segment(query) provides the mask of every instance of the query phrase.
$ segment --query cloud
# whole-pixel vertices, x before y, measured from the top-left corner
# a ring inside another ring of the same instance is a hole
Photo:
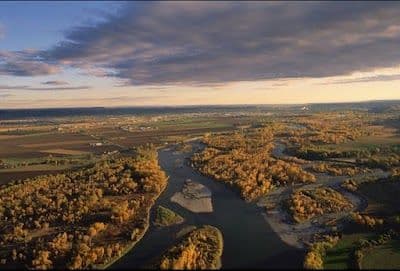
[[[54,74],[60,72],[60,66],[57,64],[53,64],[45,61],[38,56],[38,51],[27,49],[29,50],[21,51],[10,52],[4,51],[0,51],[0,75],[25,76],[30,76],[47,75]]]
[[[0,90],[18,90],[30,88],[28,86],[24,85],[16,86],[0,85]]]
[[[5,30],[4,26],[0,23],[0,40],[4,38],[5,34]]]
[[[0,93],[0,98],[5,98],[13,96],[12,94],[6,93]]]
[[[30,87],[26,90],[41,91],[51,91],[68,90],[86,90],[92,88],[89,86],[73,86],[69,87],[56,87],[48,88],[34,87]]]
[[[275,87],[286,86],[290,83],[286,82],[277,82],[279,83],[275,83],[271,86]]]
[[[389,75],[378,75],[362,77],[362,78],[351,79],[337,80],[330,82],[320,83],[323,84],[346,84],[355,83],[372,82],[376,82],[380,81],[382,82],[389,81],[400,80],[400,74],[393,74]]]
[[[400,53],[398,46],[400,39],[400,3],[323,2],[281,3],[198,2],[194,3],[170,2],[129,3],[116,15],[111,15],[104,21],[95,25],[76,27],[67,32],[64,41],[41,54],[43,58],[85,68],[90,67],[99,67],[114,71],[113,76],[128,80],[132,84],[204,84],[236,81],[299,77],[319,77],[348,74],[352,72],[396,65],[400,63]]]
[[[0,73],[22,75],[51,74],[64,65],[79,68],[92,75],[110,77],[125,80],[132,85],[177,85],[209,85],[237,81],[246,81],[306,77],[323,77],[349,74],[356,71],[367,71],[383,67],[391,67],[400,64],[400,51],[398,47],[400,40],[400,2],[251,2],[216,2],[137,2],[127,3],[115,14],[108,15],[95,24],[81,25],[66,31],[64,39],[52,47],[26,56],[19,62],[19,58],[13,58],[0,67]],[[26,57],[36,68],[23,65]]]
[[[48,88],[40,87],[32,87],[24,85],[16,86],[0,85],[0,90],[21,90],[40,91],[51,91],[70,90],[86,90],[92,88],[89,86],[80,86],[60,87],[46,87]]]
[[[65,81],[59,80],[55,80],[51,81],[47,81],[41,83],[44,85],[68,85],[69,83]]]

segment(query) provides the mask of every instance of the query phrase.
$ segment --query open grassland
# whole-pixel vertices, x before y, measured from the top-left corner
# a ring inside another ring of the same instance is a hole
[[[218,117],[210,118],[204,118],[198,117],[200,118],[183,118],[175,120],[169,120],[158,122],[154,125],[155,128],[162,129],[175,129],[179,127],[181,129],[205,128],[213,129],[214,128],[223,128],[232,127],[234,120],[225,118]]]
[[[326,254],[323,260],[324,264],[324,269],[353,269],[352,260],[352,253],[357,242],[361,239],[370,239],[375,235],[371,233],[354,233],[352,234],[343,234],[342,238],[338,242],[334,247],[327,249]]]
[[[106,131],[101,129],[96,131],[96,135],[109,141],[113,143],[124,147],[137,146],[148,143],[158,144],[162,144],[166,142],[165,138],[169,137],[194,136],[201,136],[208,132],[213,131],[217,132],[220,131],[224,131],[228,129],[235,129],[231,127],[226,128],[222,127],[211,129],[213,128],[194,128],[182,129],[178,126],[174,127],[169,127],[169,129],[161,130],[132,131],[131,132],[118,129],[114,129]]]
[[[13,136],[24,135],[28,135],[39,134],[49,132],[55,130],[55,127],[51,125],[35,125],[21,124],[19,125],[9,125],[5,127],[0,126],[0,136],[6,135]]]
[[[40,152],[54,154],[71,155],[76,155],[89,154],[89,152],[82,151],[78,150],[71,150],[59,148],[55,148],[57,149],[48,149],[40,151]]]
[[[397,215],[400,211],[399,204],[400,183],[394,181],[383,180],[372,182],[365,182],[360,185],[356,191],[368,199],[368,206],[362,213],[357,215],[358,219],[354,221],[357,224],[351,224],[353,229],[351,234],[344,234],[337,244],[332,248],[328,249],[324,258],[324,267],[327,269],[340,269],[355,268],[358,263],[364,269],[398,268],[400,256],[400,242],[397,236],[391,240],[379,243],[375,240],[381,239],[379,235],[381,231],[382,227],[392,227],[397,228],[396,224],[391,224],[393,219],[393,215]],[[371,248],[361,245],[360,239],[370,240]],[[358,260],[354,251],[363,249]],[[376,223],[379,217],[385,222],[384,226],[380,223]],[[373,223],[369,225],[368,221]]]
[[[53,147],[68,146],[69,149],[78,149],[82,147],[88,146],[90,142],[95,142],[92,138],[88,136],[77,134],[64,134],[55,132],[39,135],[20,136],[11,140],[9,139],[0,139],[0,159],[4,158],[19,157],[23,158],[40,157],[46,156],[48,154],[41,152],[44,150],[49,149],[49,147]]]
[[[0,140],[11,140],[15,139],[22,138],[29,136],[34,136],[32,135],[4,135],[0,134]],[[49,134],[47,133],[43,133],[39,134],[33,134],[36,136]]]
[[[393,181],[378,181],[376,182],[364,183],[359,186],[358,191],[360,193],[367,197],[368,197],[368,206],[365,212],[372,214],[387,214],[385,215],[394,214],[400,212],[400,183]]]
[[[75,145],[88,144],[94,141],[92,140],[71,140],[73,139],[66,141],[42,142],[44,143],[23,144],[19,145],[20,147],[27,148],[45,148],[57,146],[66,146]]]
[[[72,155],[70,151],[70,155],[62,154],[60,157],[60,154],[49,153],[48,156],[44,157],[22,158],[24,157],[1,159],[0,167],[0,184],[4,184],[12,180],[16,180],[48,174],[60,173],[66,170],[86,166],[94,163],[102,157],[92,155],[88,153],[80,154],[84,152],[78,151],[79,155]]]
[[[366,150],[379,147],[386,146],[396,146],[400,145],[400,137],[396,136],[385,137],[377,136],[367,136],[369,137],[365,137],[355,140],[357,141],[347,142],[342,144],[336,145],[330,145],[320,146],[323,148],[325,147],[326,149],[331,150],[349,151],[354,150],[361,150],[365,149]]]
[[[182,223],[185,219],[173,211],[167,208],[162,206],[158,206],[156,210],[156,219],[155,217],[154,225],[161,227],[169,226]]]
[[[385,127],[386,126],[368,126],[374,131],[373,135],[369,135],[360,137],[355,140],[345,142],[338,144],[323,144],[319,146],[328,150],[347,151],[369,149],[384,146],[400,145],[400,138],[397,133],[397,129]]]
[[[139,122],[133,117],[124,117],[110,118],[106,117],[90,121],[85,118],[57,120],[49,126],[49,122],[33,121],[26,122],[20,121],[7,122],[0,125],[0,169],[0,183],[4,184],[11,180],[51,173],[60,172],[66,169],[78,166],[82,166],[94,161],[86,155],[90,154],[97,156],[149,143],[162,145],[166,142],[176,142],[192,136],[198,136],[210,131],[222,131],[226,129],[233,129],[234,118],[218,117],[210,119],[205,117],[182,117],[179,121],[171,120],[149,121],[153,127],[160,125],[157,129],[145,131],[138,129],[129,132],[120,128],[127,123],[133,123],[137,127],[150,125],[145,122],[146,118]],[[101,142],[102,146],[91,146],[90,143]],[[51,155],[52,162],[47,161]],[[1,163],[8,164],[2,167]],[[57,159],[66,160],[61,162]]]
[[[387,243],[374,248],[366,254],[363,258],[362,265],[363,269],[398,269],[400,266],[400,240],[396,239],[397,240],[391,240]]]

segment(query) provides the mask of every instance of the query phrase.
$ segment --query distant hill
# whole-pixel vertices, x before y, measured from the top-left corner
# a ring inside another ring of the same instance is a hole
[[[381,112],[386,112],[387,110],[391,110],[396,108],[400,108],[400,100],[379,100],[375,101],[354,102],[342,103],[328,103],[310,104],[309,106],[311,111],[325,111],[346,110],[365,110],[378,113]]]
[[[344,103],[324,103],[294,104],[286,105],[282,104],[270,105],[214,105],[192,106],[158,106],[136,107],[105,107],[71,108],[56,108],[34,109],[0,109],[0,120],[32,118],[70,117],[77,116],[129,115],[144,115],[167,114],[198,113],[227,113],[250,112],[272,112],[281,110],[285,111],[313,112],[324,111],[349,110],[365,110],[373,112],[388,112],[400,110],[400,100],[387,100],[383,101],[372,101]]]

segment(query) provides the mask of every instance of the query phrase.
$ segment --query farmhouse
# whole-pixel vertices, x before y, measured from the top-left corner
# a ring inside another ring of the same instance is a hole
[[[98,146],[102,146],[104,144],[101,142],[96,142],[92,143],[89,143],[90,146],[94,147]]]

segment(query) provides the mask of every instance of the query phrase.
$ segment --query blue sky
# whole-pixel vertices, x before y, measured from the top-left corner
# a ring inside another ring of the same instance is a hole
[[[39,1],[35,2],[31,1],[22,2],[2,2],[0,5],[0,26],[3,33],[0,42],[0,50],[9,51],[16,51],[30,49],[46,49],[56,44],[63,39],[65,32],[76,26],[83,25],[92,25],[104,19],[107,14],[114,14],[124,2],[101,1],[99,2],[92,1],[84,2]],[[39,78],[35,77],[15,77],[5,76],[6,81],[15,86],[24,85],[40,86],[41,82],[46,81],[51,81],[54,77],[43,76]],[[78,74],[69,68],[67,68],[59,75],[66,80],[74,81],[78,85],[85,85],[89,77]],[[23,95],[30,94],[21,89]],[[74,95],[74,93],[70,93],[66,96]]]
[[[400,50],[400,3],[393,2],[170,2],[0,2],[0,108],[72,106],[163,105],[262,103],[295,103],[366,100],[371,99],[399,99],[400,95],[397,87],[400,80]]]
[[[81,24],[94,23],[102,18],[102,14],[106,12],[114,12],[123,3],[115,2],[97,2],[93,1],[87,2],[81,2],[35,1],[19,2],[2,2],[0,5],[0,23],[3,27],[5,32],[4,37],[0,43],[0,49],[9,50],[22,50],[28,47],[37,48],[46,48],[63,39],[64,32],[71,27]]]

